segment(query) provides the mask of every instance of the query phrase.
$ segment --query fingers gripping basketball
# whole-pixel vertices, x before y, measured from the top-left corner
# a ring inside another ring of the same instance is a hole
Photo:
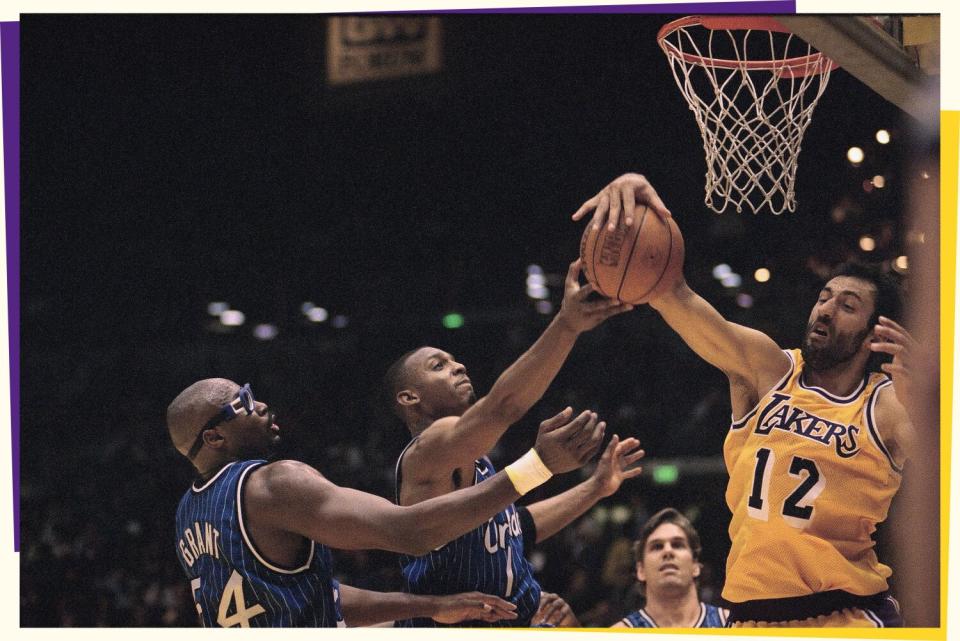
[[[621,220],[612,232],[605,225],[596,231],[590,224],[582,235],[580,251],[585,277],[601,295],[631,304],[644,304],[656,298],[671,287],[682,274],[684,255],[684,242],[679,229],[672,218],[663,219],[646,206],[636,213],[634,224],[627,228]]]

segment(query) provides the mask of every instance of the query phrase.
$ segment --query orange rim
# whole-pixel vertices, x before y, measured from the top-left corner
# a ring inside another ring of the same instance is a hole
[[[682,60],[687,63],[704,67],[715,67],[729,69],[766,70],[777,72],[786,77],[803,77],[811,75],[821,75],[838,68],[838,64],[819,52],[809,55],[791,58],[759,60],[734,60],[697,55],[679,50],[675,44],[667,40],[668,36],[686,27],[699,26],[711,31],[734,30],[752,30],[782,33],[792,33],[774,18],[763,16],[689,16],[666,23],[659,31],[657,38],[661,47],[668,56]]]

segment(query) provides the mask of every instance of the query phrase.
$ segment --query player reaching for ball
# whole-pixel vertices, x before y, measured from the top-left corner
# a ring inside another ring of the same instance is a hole
[[[825,284],[813,306],[800,349],[782,350],[766,334],[725,320],[714,307],[690,289],[680,274],[664,293],[649,303],[695,352],[727,375],[734,418],[724,444],[724,458],[730,476],[726,496],[732,515],[729,530],[732,545],[727,561],[723,597],[732,604],[730,622],[738,626],[866,627],[903,625],[896,603],[887,593],[891,570],[877,560],[871,535],[884,518],[901,481],[901,470],[914,442],[913,427],[904,407],[913,380],[910,334],[894,321],[901,308],[898,286],[889,276],[867,266],[847,264]],[[664,219],[671,215],[648,181],[639,174],[625,174],[611,183],[573,214],[576,221],[593,210],[593,227],[634,225],[638,205],[648,206]],[[880,367],[884,373],[869,371],[884,353],[894,358]]]
[[[404,421],[413,438],[398,459],[396,474],[398,504],[406,506],[448,494],[460,488],[485,484],[495,471],[487,455],[509,426],[519,420],[543,394],[569,354],[578,336],[612,316],[633,308],[607,299],[587,300],[594,288],[579,284],[580,260],[569,265],[561,309],[537,341],[499,377],[487,395],[477,400],[465,367],[446,351],[425,346],[402,355],[387,371],[385,385],[392,410]],[[525,507],[510,506],[471,532],[424,555],[407,555],[401,560],[406,589],[417,594],[446,594],[464,591],[464,587],[501,597],[517,605],[517,620],[481,624],[530,626],[540,605],[542,591],[524,554],[524,546],[547,539],[601,499],[614,493],[624,480],[639,475],[640,468],[627,469],[644,455],[636,438],[621,440],[614,435],[591,478],[561,494]],[[601,433],[606,426],[588,411],[580,416]],[[419,617],[404,625],[431,626],[437,622]],[[568,408],[553,420],[570,421],[573,412]]]
[[[175,515],[178,558],[189,581],[201,624],[206,627],[304,627],[361,626],[413,616],[433,617],[444,623],[478,619],[489,621],[515,617],[513,605],[491,595],[474,592],[444,598],[373,592],[343,585],[334,580],[329,547],[344,549],[380,549],[419,555],[475,527],[554,474],[579,468],[601,447],[601,438],[582,416],[570,422],[562,416],[541,428],[532,451],[483,484],[404,508],[369,494],[337,486],[307,464],[289,460],[266,462],[266,457],[280,440],[280,430],[268,405],[254,399],[249,383],[242,387],[227,379],[206,379],[189,386],[174,399],[167,411],[167,425],[174,447],[194,465],[199,477],[182,498]]]

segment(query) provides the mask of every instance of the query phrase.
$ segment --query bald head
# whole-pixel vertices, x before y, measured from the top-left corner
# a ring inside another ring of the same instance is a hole
[[[201,427],[215,415],[225,403],[229,402],[235,397],[240,386],[235,382],[221,378],[212,378],[195,382],[180,393],[168,406],[166,417],[169,434],[176,449],[185,456],[194,442]]]

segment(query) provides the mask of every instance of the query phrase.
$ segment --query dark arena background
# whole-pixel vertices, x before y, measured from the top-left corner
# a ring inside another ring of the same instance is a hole
[[[729,319],[763,330],[785,347],[797,346],[817,290],[830,269],[849,257],[876,261],[905,274],[910,243],[925,242],[902,218],[911,157],[930,152],[911,142],[910,118],[841,69],[835,71],[803,141],[797,178],[797,211],[780,215],[709,211],[703,204],[705,161],[699,132],[656,43],[657,29],[674,16],[604,15],[438,16],[438,68],[401,76],[337,82],[328,69],[330,18],[322,16],[111,16],[23,15],[22,34],[22,416],[21,626],[196,626],[195,607],[174,553],[174,509],[191,479],[190,465],[172,448],[163,422],[166,405],[196,379],[218,375],[247,383],[277,411],[284,438],[280,455],[311,463],[336,483],[392,497],[394,463],[408,436],[382,405],[381,376],[398,355],[421,344],[436,344],[464,363],[480,394],[538,336],[560,304],[565,267],[576,257],[583,224],[569,220],[581,203],[627,170],[645,174],[671,209],[686,239],[685,278]],[[638,604],[629,543],[646,516],[673,505],[691,517],[704,542],[703,598],[719,599],[728,541],[721,446],[731,417],[725,377],[695,356],[652,310],[643,306],[584,335],[543,400],[506,434],[494,453],[501,466],[532,445],[538,423],[566,406],[594,409],[610,423],[606,433],[638,437],[647,451],[644,474],[530,554],[544,589],[563,595],[586,626],[608,626]],[[399,564],[393,553],[334,551],[337,577],[362,588],[400,589]],[[425,17],[409,17],[404,31],[370,36],[386,41],[420,38]],[[555,479],[523,501],[550,496],[580,480],[577,472]],[[846,159],[852,145],[866,153],[858,166]],[[396,59],[366,59],[373,70]],[[889,131],[889,144],[876,142],[879,129]]]

